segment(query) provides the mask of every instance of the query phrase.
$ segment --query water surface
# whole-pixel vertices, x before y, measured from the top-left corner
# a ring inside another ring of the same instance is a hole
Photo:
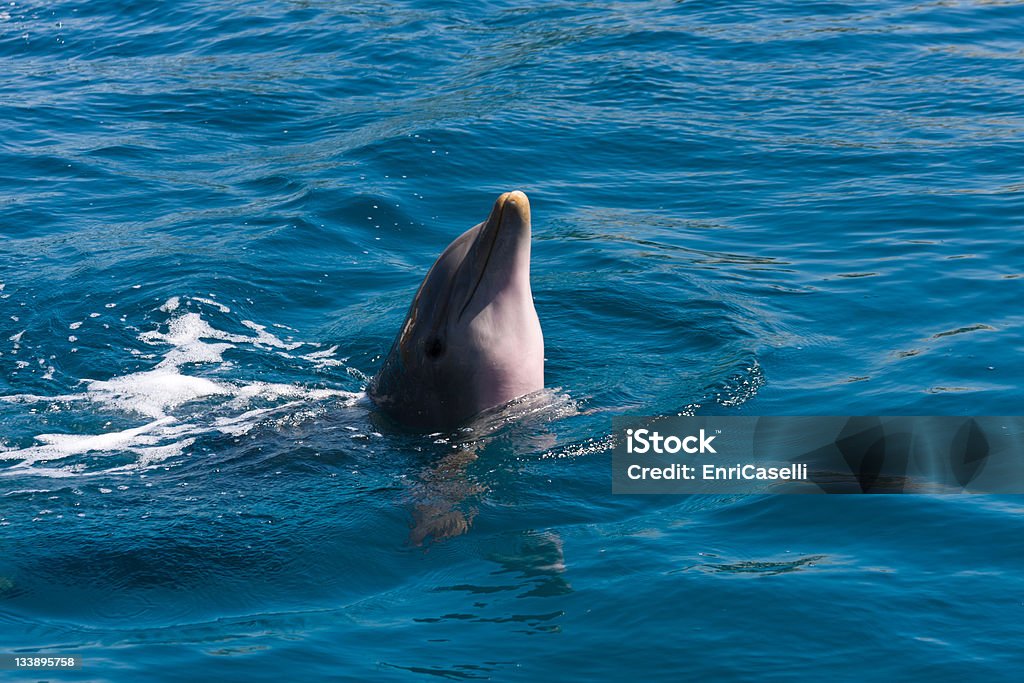
[[[1021,414],[1023,295],[1024,8],[1013,2],[672,2],[584,3],[68,2],[8,2],[0,14],[0,499],[0,651],[81,654],[86,668],[60,680],[279,680],[283,677],[407,680],[767,679],[1012,680],[1022,665],[1022,502],[1014,497],[612,497],[610,487],[609,418],[621,414]],[[496,195],[514,188],[529,193],[534,215],[533,288],[546,339],[548,395],[459,435],[410,436],[381,425],[359,394],[381,363],[420,279],[447,242],[485,217]]]

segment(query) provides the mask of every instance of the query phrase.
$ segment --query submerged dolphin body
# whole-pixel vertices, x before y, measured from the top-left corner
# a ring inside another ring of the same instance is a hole
[[[431,267],[412,302],[403,325],[383,365],[366,390],[370,398],[391,417],[410,427],[430,431],[452,429],[487,409],[544,388],[544,352],[542,332],[533,301],[530,283],[531,226],[529,201],[524,193],[516,191],[500,195],[487,220],[462,234],[450,244]]]

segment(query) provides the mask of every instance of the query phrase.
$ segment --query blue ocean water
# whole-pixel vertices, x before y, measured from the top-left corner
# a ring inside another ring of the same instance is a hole
[[[1024,266],[1024,7],[1014,2],[425,2],[15,2],[0,5],[0,612],[0,652],[79,654],[83,670],[35,675],[55,680],[612,680],[638,676],[651,680],[1016,680],[1024,663],[1024,504],[1018,497],[866,496],[631,497],[611,495],[610,417],[626,414],[1022,414]],[[426,436],[400,433],[378,423],[360,393],[382,361],[422,275],[451,238],[484,218],[498,192],[525,190],[534,209],[533,288],[546,339],[548,397],[476,431]]]

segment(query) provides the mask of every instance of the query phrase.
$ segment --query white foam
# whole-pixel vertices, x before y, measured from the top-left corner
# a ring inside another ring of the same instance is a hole
[[[168,332],[162,333],[158,329],[143,333],[138,337],[148,344],[170,344],[172,348],[157,367],[176,369],[186,363],[221,363],[223,352],[234,347],[232,343],[205,343],[202,339],[213,339],[231,342],[246,342],[251,340],[243,335],[235,335],[212,328],[198,313],[187,313],[168,322]]]
[[[180,441],[161,446],[141,447],[133,447],[132,450],[139,455],[139,459],[134,463],[109,469],[105,473],[120,473],[148,469],[163,461],[180,455],[195,442],[195,438],[187,438]]]
[[[71,401],[79,401],[88,399],[87,395],[83,394],[72,394],[52,396],[43,396],[31,394],[14,394],[8,395],[0,396],[0,400],[12,403],[39,403],[43,402],[56,403]]]
[[[289,350],[293,350],[303,345],[301,342],[288,343],[284,342],[274,335],[266,331],[266,327],[247,320],[242,320],[241,323],[247,327],[257,332],[257,337],[251,341],[257,345],[262,345]]]
[[[350,404],[356,402],[362,394],[339,390],[261,381],[250,382],[193,374],[193,365],[200,374],[221,373],[233,366],[223,358],[226,352],[248,353],[273,351],[276,355],[317,366],[341,365],[346,359],[333,358],[338,346],[296,357],[286,352],[308,344],[281,340],[264,326],[249,320],[238,321],[255,334],[235,334],[215,328],[197,312],[182,310],[182,297],[170,297],[158,310],[172,315],[162,326],[138,334],[138,340],[158,351],[160,359],[152,368],[104,380],[84,379],[84,392],[54,396],[23,394],[0,396],[2,402],[47,405],[33,410],[68,411],[67,402],[95,404],[98,409],[146,418],[145,424],[118,431],[88,434],[40,434],[32,447],[0,451],[0,460],[21,462],[0,470],[0,477],[28,471],[36,475],[62,477],[144,470],[186,452],[200,434],[217,432],[235,435],[244,434],[274,414],[292,416],[308,402],[331,399]],[[138,457],[132,463],[97,469],[96,462],[40,464],[85,454],[131,453]],[[187,299],[214,307],[222,313],[231,313],[229,308],[211,299],[195,297]],[[127,349],[133,358],[153,358],[137,349]],[[207,402],[201,412],[187,406],[203,401]],[[16,349],[24,331],[11,337]],[[53,378],[54,368],[48,366],[46,378]],[[78,322],[70,325],[74,331],[84,323]]]
[[[255,398],[269,399],[284,398],[302,398],[312,400],[319,400],[334,397],[339,397],[349,399],[359,395],[352,392],[328,389],[310,389],[295,385],[258,382],[236,387],[235,396],[231,404],[235,406],[242,406],[247,405]]]
[[[163,343],[180,346],[196,342],[203,338],[236,341],[245,341],[249,339],[242,335],[235,335],[215,329],[197,313],[190,312],[169,320],[167,333],[163,333],[158,330],[154,330],[140,334],[140,339],[149,343]]]
[[[248,432],[257,425],[257,420],[275,410],[283,410],[298,404],[298,402],[291,402],[277,408],[267,408],[250,410],[234,417],[226,417],[218,418],[214,423],[217,430],[223,433],[235,436],[241,435]]]
[[[309,360],[313,360],[327,358],[333,355],[338,350],[338,346],[334,345],[327,349],[313,352],[303,355],[302,357]]]
[[[318,368],[343,366],[347,362],[348,358],[333,358],[339,347],[335,345],[327,349],[313,352],[299,356],[303,359],[308,361]]]
[[[36,462],[65,458],[74,455],[100,451],[108,452],[126,449],[139,443],[153,443],[152,437],[146,439],[144,435],[169,422],[174,418],[164,418],[141,426],[115,432],[86,435],[62,434],[41,434],[34,438],[42,444],[22,449],[0,451],[0,460],[20,459],[19,467],[25,467]]]
[[[212,306],[216,308],[221,312],[226,314],[231,312],[231,309],[227,306],[216,301],[212,299],[200,297],[192,297],[192,300],[204,303]]]
[[[231,388],[205,378],[183,375],[172,369],[159,367],[155,370],[137,373],[104,381],[90,381],[88,389],[89,399],[128,412],[135,412],[153,418],[167,418],[167,411],[192,401],[209,396],[232,394]]]

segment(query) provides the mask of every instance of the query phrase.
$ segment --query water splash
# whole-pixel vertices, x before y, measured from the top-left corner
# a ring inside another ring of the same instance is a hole
[[[102,380],[82,379],[83,392],[46,396],[19,393],[0,397],[0,401],[30,405],[33,413],[80,411],[81,422],[88,422],[89,413],[106,414],[131,426],[98,432],[39,433],[30,445],[0,450],[0,462],[12,463],[0,470],[0,475],[35,474],[54,477],[144,470],[184,453],[201,435],[215,433],[238,436],[252,429],[274,411],[298,410],[315,402],[329,400],[353,405],[362,394],[345,390],[224,377],[233,364],[223,357],[228,352],[274,354],[296,364],[318,368],[344,366],[345,361],[335,357],[337,346],[318,351],[319,344],[282,340],[262,325],[245,319],[237,322],[254,333],[250,335],[228,332],[213,326],[201,313],[209,308],[228,316],[230,307],[207,298],[174,296],[156,309],[171,316],[163,323],[136,336],[144,347],[158,347],[159,361],[151,368]],[[120,456],[131,454],[134,458],[128,463],[117,457],[108,458],[110,465],[97,464],[95,456]],[[305,347],[312,349],[299,357],[289,352]],[[147,356],[141,349],[131,349],[132,355]]]

